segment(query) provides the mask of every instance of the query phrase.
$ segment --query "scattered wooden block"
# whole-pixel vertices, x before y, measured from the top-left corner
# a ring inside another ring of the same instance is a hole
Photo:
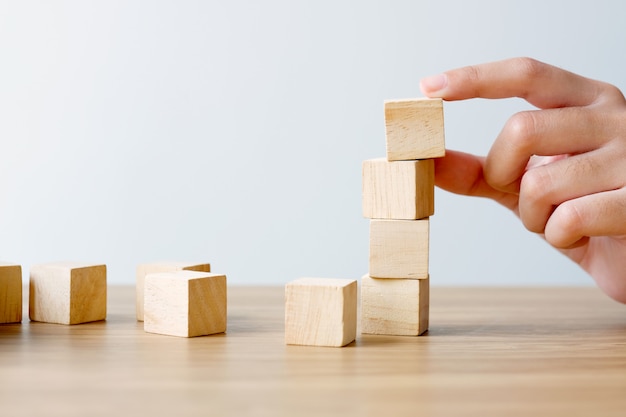
[[[368,334],[417,336],[427,331],[429,316],[429,279],[377,279],[365,274],[361,281],[361,332]]]
[[[183,337],[193,337],[226,332],[227,312],[227,288],[225,275],[185,270],[173,272],[151,273],[145,277],[144,329],[146,332]]]
[[[100,265],[80,263],[63,262],[39,265],[31,267],[30,276],[29,315],[31,320],[44,322],[64,324],[77,324],[102,320],[106,318],[107,287],[106,278],[106,265]]]
[[[341,279],[313,278],[300,278],[287,284],[285,288],[285,338],[286,344],[295,345],[342,347],[354,341],[356,337],[357,299],[357,280]]]
[[[369,276],[373,278],[389,278],[422,279],[428,278],[429,272],[429,218],[418,220],[401,220],[371,219],[370,225],[369,270]]]
[[[363,215],[367,218],[398,219],[414,220],[429,217],[434,213],[434,163],[432,159],[426,160],[389,162],[383,158],[363,161]]]
[[[169,272],[173,272],[182,270],[186,270],[204,272],[211,272],[210,265],[209,263],[196,264],[185,262],[153,262],[155,263],[139,264],[136,270],[136,316],[138,321],[144,321],[144,282],[147,275],[152,273]]]
[[[445,155],[444,125],[443,116],[443,103],[441,99],[422,98],[418,99],[392,100],[385,101],[384,106],[386,131],[387,159],[391,161],[426,159],[442,157]]]
[[[20,265],[2,262],[0,265],[0,324],[9,323],[20,323],[22,320],[22,270]]]

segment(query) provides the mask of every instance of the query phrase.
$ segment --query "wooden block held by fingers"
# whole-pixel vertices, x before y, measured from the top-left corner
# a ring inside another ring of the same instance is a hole
[[[226,332],[227,316],[227,284],[225,275],[203,272],[184,270],[173,272],[149,273],[145,278],[144,330],[147,332],[182,337],[193,337]]]
[[[384,104],[386,133],[387,159],[390,161],[428,159],[441,157],[445,155],[444,125],[443,114],[443,103],[441,98],[421,98],[422,99],[387,100]]]
[[[211,272],[210,263],[203,263],[197,264],[186,262],[158,262],[142,264],[138,265],[136,272],[136,316],[138,321],[144,321],[144,283],[146,275],[151,273],[168,272],[173,272],[183,270],[187,270],[203,272]]]
[[[357,280],[341,279],[313,278],[300,278],[287,284],[285,288],[285,342],[289,345],[299,345],[341,347],[353,342],[356,336],[357,314]]]
[[[20,265],[1,262],[0,265],[0,324],[11,323],[20,323],[22,320],[22,270]]]
[[[366,275],[361,278],[361,332],[367,334],[417,336],[427,331],[429,318],[429,279],[377,279]]]
[[[401,219],[412,220],[425,218],[434,214],[434,160],[405,161],[389,162],[383,158],[364,160],[362,167],[363,181],[362,185],[363,215],[367,218],[392,219]]]
[[[370,224],[369,271],[369,276],[373,278],[427,279],[429,272],[429,218],[418,220],[401,220],[371,219]]]
[[[107,273],[105,265],[68,262],[61,262],[33,266],[30,271],[29,315],[31,320],[45,322],[63,324],[77,324],[102,320],[106,319],[107,287]]]

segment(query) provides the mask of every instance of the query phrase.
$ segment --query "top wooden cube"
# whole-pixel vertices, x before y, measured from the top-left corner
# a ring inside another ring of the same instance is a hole
[[[443,116],[443,104],[441,99],[419,98],[421,99],[388,100],[384,102],[386,133],[387,161],[394,161],[428,159],[441,157],[445,155],[444,127]]]

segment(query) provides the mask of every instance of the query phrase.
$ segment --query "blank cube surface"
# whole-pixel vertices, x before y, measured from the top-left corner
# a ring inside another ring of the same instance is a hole
[[[370,225],[369,270],[369,276],[376,278],[390,278],[423,279],[428,278],[429,243],[429,218],[418,220],[391,220],[371,219]]]
[[[362,193],[363,203],[363,215],[367,218],[392,219],[405,219],[410,220],[426,218],[434,214],[434,163],[433,159],[416,161],[405,161],[389,162],[383,158],[365,160],[362,167],[363,175]]]
[[[107,298],[106,275],[106,266],[81,263],[64,262],[39,265],[31,267],[30,274],[29,314],[31,320],[36,321],[64,324],[78,324],[106,319],[106,302]]]
[[[9,323],[20,323],[22,319],[22,273],[21,266],[8,263],[0,263],[0,324]]]
[[[144,321],[144,282],[147,275],[152,273],[167,272],[173,272],[182,270],[186,270],[204,272],[211,272],[210,263],[202,263],[198,264],[186,262],[175,262],[158,262],[142,264],[138,265],[136,272],[136,316],[138,321]]]
[[[395,335],[417,336],[423,333],[428,329],[429,303],[429,279],[414,280],[410,279],[375,279],[366,274],[361,281],[361,332],[368,334]]]
[[[425,159],[443,157],[445,153],[443,110],[443,104],[441,99],[422,98],[424,99],[389,100],[384,103],[385,112],[386,137],[387,149],[387,159],[391,161]]]
[[[148,274],[145,279],[144,330],[148,332],[181,337],[193,337],[226,332],[227,296],[226,275],[184,270],[183,271],[156,273]]]
[[[298,345],[340,347],[345,346],[355,340],[356,334],[357,301],[357,280],[341,279],[313,278],[300,278],[287,284],[285,288],[285,344]]]

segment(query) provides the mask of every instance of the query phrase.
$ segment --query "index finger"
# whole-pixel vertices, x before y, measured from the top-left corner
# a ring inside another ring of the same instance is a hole
[[[530,58],[515,58],[507,60],[465,67],[449,71],[442,74],[421,80],[420,86],[425,96],[442,98],[446,100],[462,100],[472,98],[488,98],[493,99],[502,98],[519,97],[542,109],[572,106],[586,106],[596,101],[600,96],[605,84],[541,62]]]

